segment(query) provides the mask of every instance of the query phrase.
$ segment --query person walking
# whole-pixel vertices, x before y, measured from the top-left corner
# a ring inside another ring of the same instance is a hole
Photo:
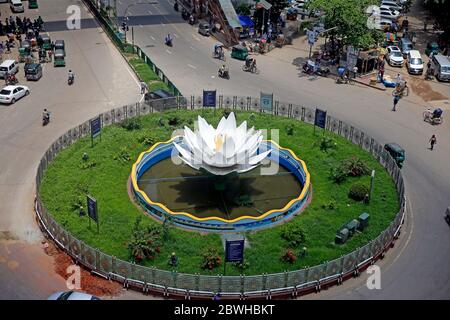
[[[141,90],[141,94],[144,94],[147,89],[148,91],[148,87],[147,84],[143,81],[142,80],[140,84]]]
[[[396,81],[396,86],[398,86],[402,80],[402,78],[400,74],[401,73],[398,73],[395,79]]]
[[[437,142],[436,136],[433,134],[429,141],[430,143],[430,150],[433,150],[434,146]]]
[[[399,96],[398,94],[394,96],[393,103],[393,107],[392,111],[396,111],[396,106],[398,103],[400,99],[400,94]]]

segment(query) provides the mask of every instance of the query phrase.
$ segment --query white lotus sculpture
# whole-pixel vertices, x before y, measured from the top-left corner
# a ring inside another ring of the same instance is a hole
[[[247,122],[245,121],[238,127],[236,127],[236,120],[233,112],[229,114],[228,118],[222,117],[216,129],[205,121],[207,120],[198,115],[198,129],[195,133],[185,125],[184,132],[184,145],[173,143],[180,154],[180,158],[188,165],[197,170],[203,169],[214,175],[226,175],[233,172],[241,173],[249,171],[259,165],[261,161],[269,155],[270,150],[257,154],[257,151],[263,139],[262,131],[255,131],[253,127],[247,130]]]

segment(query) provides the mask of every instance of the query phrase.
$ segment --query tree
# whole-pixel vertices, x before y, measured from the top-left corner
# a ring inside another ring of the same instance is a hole
[[[333,48],[335,47],[335,40],[340,39],[343,45],[351,45],[358,49],[367,49],[378,42],[380,38],[380,32],[377,30],[370,30],[367,26],[368,15],[364,12],[368,6],[376,3],[376,0],[312,0],[307,5],[308,9],[325,11],[324,21],[326,29],[336,27],[336,29],[332,30],[328,33],[331,39]]]
[[[425,7],[432,13],[432,15],[436,20],[437,24],[440,29],[444,31],[443,37],[447,42],[447,46],[450,39],[450,0],[425,0],[424,3]]]

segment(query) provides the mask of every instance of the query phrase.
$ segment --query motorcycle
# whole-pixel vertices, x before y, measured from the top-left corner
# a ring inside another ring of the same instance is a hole
[[[195,22],[195,18],[191,15],[189,18],[189,23],[190,25],[194,25],[196,21]]]
[[[46,126],[50,121],[50,113],[47,113],[49,114],[43,116],[42,123],[43,126]]]
[[[219,51],[221,52],[213,52],[213,58],[218,59],[225,61],[226,61],[225,55],[223,51]]]
[[[13,75],[10,75],[6,77],[6,85],[16,85],[18,82],[17,78]]]
[[[219,77],[229,80],[230,79],[229,72],[230,71],[226,70],[219,69],[218,74]]]
[[[165,44],[170,47],[172,47],[173,46],[172,39],[167,39],[166,37],[165,42]]]
[[[255,66],[257,65],[252,64],[251,66],[247,66],[245,63],[242,68],[242,70],[246,72],[250,72],[255,74],[259,74],[259,69]]]
[[[74,76],[72,75],[73,76],[69,76],[68,79],[68,85],[72,85],[74,82]]]

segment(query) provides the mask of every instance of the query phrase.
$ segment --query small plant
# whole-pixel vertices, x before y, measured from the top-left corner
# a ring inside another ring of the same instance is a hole
[[[129,131],[141,129],[142,125],[140,118],[136,117],[132,118],[128,118],[123,121],[120,125],[123,128]]]
[[[339,184],[343,182],[347,179],[347,171],[342,166],[338,166],[330,169],[330,177],[332,181],[338,184]]]
[[[327,151],[333,150],[337,148],[337,144],[333,138],[325,136],[323,138],[322,136],[318,142],[318,143],[320,150],[324,152],[329,152]]]
[[[129,162],[131,159],[130,155],[128,151],[125,147],[122,147],[118,155],[114,157],[114,160],[117,160],[123,162]]]
[[[141,220],[140,215],[136,220],[133,227],[132,234],[132,239],[128,244],[128,248],[131,254],[135,261],[139,263],[144,259],[147,258],[151,260],[155,258],[156,254],[160,252],[160,232],[156,226],[149,227],[146,231],[140,226]]]
[[[239,269],[241,272],[242,274],[242,272],[250,267],[250,263],[246,260],[241,261],[243,262],[235,262],[233,263],[235,267]]]
[[[284,240],[288,241],[290,247],[297,247],[300,245],[305,243],[306,239],[305,233],[301,227],[302,226],[292,224],[287,224],[282,230],[281,232],[281,236]]]
[[[83,161],[87,162],[89,159],[89,157],[87,153],[83,153],[82,158]]]
[[[347,175],[357,177],[355,176],[359,176],[364,175],[369,173],[369,169],[367,165],[360,159],[356,157],[352,157],[352,158],[347,159],[342,162],[342,167],[347,171]]]
[[[156,140],[154,136],[150,133],[142,133],[138,136],[137,140],[139,143],[145,146],[150,146],[155,144]]]
[[[83,163],[80,167],[80,169],[85,170],[85,169],[89,169],[94,167],[98,164],[94,161],[90,161],[90,162]]]
[[[354,183],[350,188],[348,195],[348,197],[352,199],[357,201],[361,201],[365,199],[366,196],[369,192],[369,188],[365,185],[361,183],[357,182],[358,183]]]
[[[72,210],[78,213],[82,211],[80,210],[83,210],[83,200],[81,196],[78,196],[73,202],[71,206]]]
[[[218,267],[221,263],[221,258],[216,249],[212,247],[209,247],[203,254],[203,260],[201,266],[202,269],[207,269],[212,270]]]
[[[162,235],[162,239],[163,241],[167,241],[168,240],[170,236],[170,232],[172,224],[172,222],[170,218],[166,218],[163,223],[162,228],[162,232],[161,230]]]
[[[249,117],[250,122],[251,121],[253,121],[257,118],[256,117],[254,113],[251,113]]]
[[[297,259],[297,257],[292,249],[288,249],[283,253],[282,257],[282,261],[293,264]]]
[[[287,135],[288,135],[292,136],[294,133],[294,125],[291,123],[286,126],[286,131]]]
[[[326,210],[336,210],[338,208],[336,202],[334,200],[330,200],[329,202],[322,205],[322,208]]]
[[[161,117],[162,118],[159,118],[157,122],[159,126],[164,127],[166,124],[165,119]]]

